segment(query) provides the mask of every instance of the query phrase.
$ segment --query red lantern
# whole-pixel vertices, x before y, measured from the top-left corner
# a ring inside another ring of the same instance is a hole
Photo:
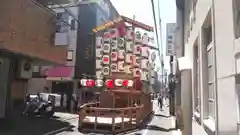
[[[108,89],[113,88],[113,81],[109,79],[105,81],[105,84]]]
[[[128,85],[128,80],[124,80],[122,83],[123,88],[124,87]]]
[[[86,81],[86,87],[93,87],[94,85],[94,80],[89,79],[89,80]]]

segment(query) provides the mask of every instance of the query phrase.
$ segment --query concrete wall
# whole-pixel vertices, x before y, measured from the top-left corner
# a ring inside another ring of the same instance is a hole
[[[51,89],[51,82],[46,80],[45,78],[33,78],[28,81],[27,93],[30,94],[35,94],[39,93],[44,92],[44,87],[49,87],[50,91]]]
[[[239,57],[236,57],[240,51],[240,40],[234,38],[233,5],[232,1],[224,0],[214,0],[215,4],[213,9],[214,13],[210,10],[212,7],[212,0],[198,0],[196,6],[196,18],[192,25],[192,30],[190,27],[190,22],[193,10],[191,7],[191,2],[188,0],[186,0],[185,6],[184,21],[184,30],[185,56],[189,57],[192,67],[194,63],[193,59],[194,53],[193,55],[194,45],[199,37],[198,45],[200,54],[201,90],[201,110],[205,110],[206,100],[206,94],[205,94],[207,87],[204,83],[206,78],[206,70],[204,68],[206,53],[203,52],[204,47],[202,41],[203,38],[201,28],[205,20],[208,13],[212,14],[213,22],[213,28],[215,31],[215,37],[213,37],[213,47],[216,43],[216,65],[214,65],[216,73],[214,73],[215,77],[214,85],[216,100],[216,107],[215,105],[216,113],[216,119],[213,123],[209,124],[209,122],[204,122],[207,118],[205,114],[205,111],[201,111],[201,119],[200,126],[202,123],[202,127],[206,127],[210,126],[210,128],[216,130],[212,134],[221,135],[237,135],[237,125],[238,119],[237,110],[238,106],[236,98],[235,87],[235,74],[240,72],[240,70],[238,70],[238,66],[240,66]],[[193,82],[193,91],[195,87]]]

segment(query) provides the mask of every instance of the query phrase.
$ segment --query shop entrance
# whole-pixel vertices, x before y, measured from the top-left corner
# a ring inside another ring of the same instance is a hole
[[[67,111],[70,112],[71,110],[71,103],[73,91],[73,82],[52,82],[52,93],[56,93],[61,95],[61,108],[63,111]]]

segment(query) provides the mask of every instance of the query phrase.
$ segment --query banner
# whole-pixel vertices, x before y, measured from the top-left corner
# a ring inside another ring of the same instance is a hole
[[[176,27],[176,23],[167,23],[166,32],[166,56],[175,56],[175,52],[174,47],[175,49],[175,37]]]

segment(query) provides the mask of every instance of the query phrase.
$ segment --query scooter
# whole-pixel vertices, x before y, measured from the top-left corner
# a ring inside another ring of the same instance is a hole
[[[54,108],[52,102],[53,101],[46,101],[42,100],[40,96],[38,95],[29,95],[28,94],[27,99],[25,103],[25,111],[24,109],[23,115],[34,116],[39,116],[52,117],[54,114],[55,113]]]

